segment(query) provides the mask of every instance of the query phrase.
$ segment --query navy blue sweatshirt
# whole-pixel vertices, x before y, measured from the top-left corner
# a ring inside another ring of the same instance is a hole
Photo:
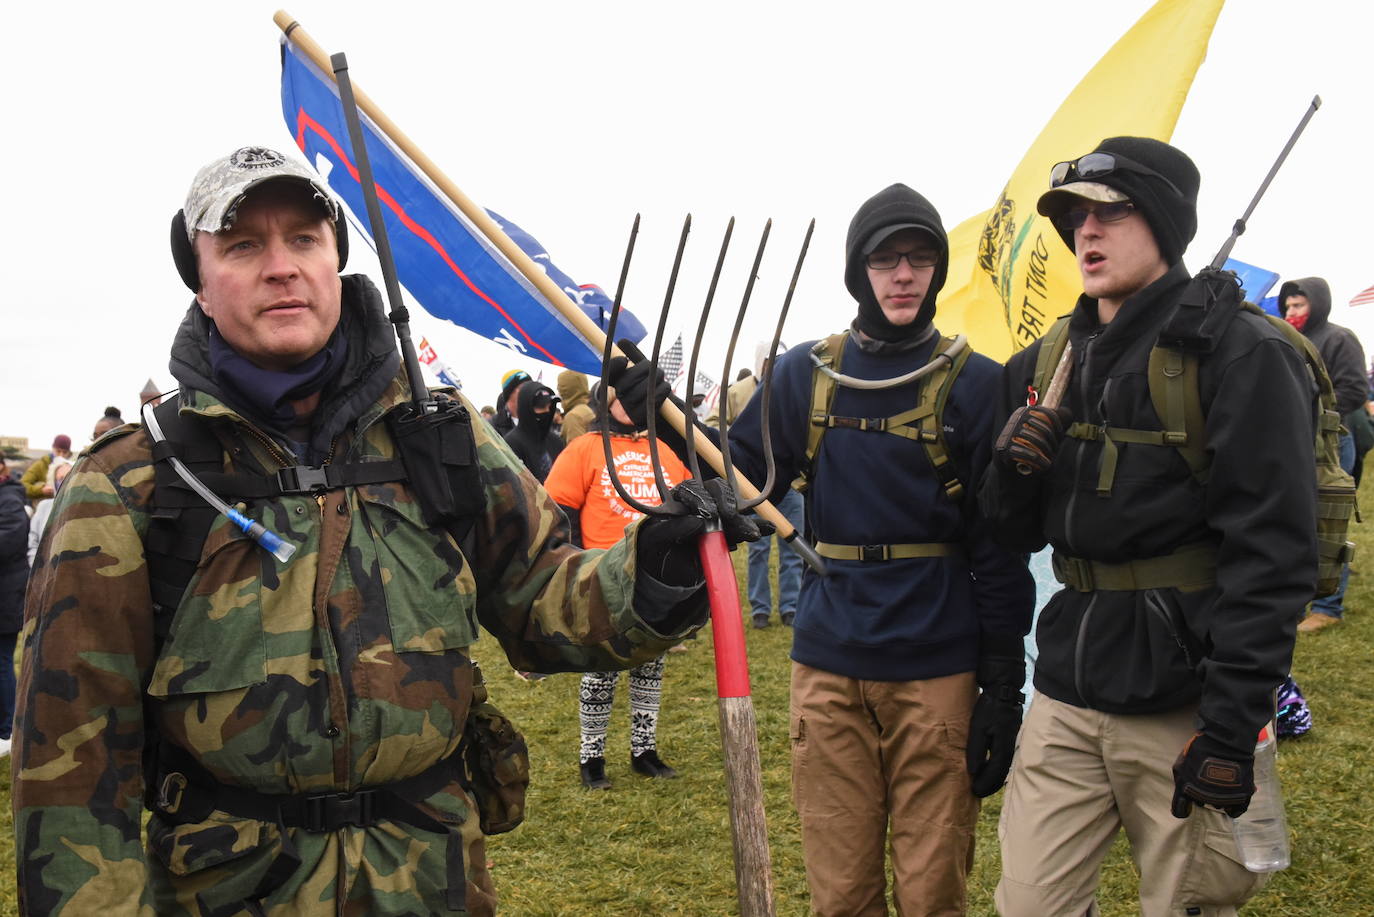
[[[813,541],[852,545],[957,542],[965,546],[963,555],[873,562],[829,560],[827,578],[806,569],[794,624],[792,659],[802,664],[854,678],[889,681],[925,679],[975,670],[983,642],[1017,646],[1030,625],[1035,589],[1023,557],[996,545],[977,506],[976,485],[991,457],[993,415],[1000,388],[1001,366],[973,353],[953,385],[943,416],[946,440],[966,494],[958,505],[943,492],[921,443],[892,434],[835,427],[824,435],[807,499],[808,533]],[[812,382],[811,342],[790,350],[778,359],[770,408],[777,481],[772,497],[780,498],[805,461]],[[885,379],[901,375],[929,362],[937,337],[904,352],[865,353],[851,334],[847,339],[840,371],[862,379]],[[919,381],[873,392],[837,386],[832,414],[851,417],[886,418],[915,407]],[[766,474],[761,447],[761,398],[756,394],[729,432],[733,459],[747,478],[761,485]]]

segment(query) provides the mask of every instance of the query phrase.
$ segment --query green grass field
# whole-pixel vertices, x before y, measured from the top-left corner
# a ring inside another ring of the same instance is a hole
[[[629,771],[626,684],[621,680],[607,749],[608,771],[615,785],[608,793],[582,790],[578,777],[577,675],[560,675],[529,684],[515,677],[488,637],[475,648],[490,683],[492,699],[520,724],[531,747],[532,777],[527,821],[513,833],[490,840],[488,854],[505,915],[716,916],[736,913],[729,823],[718,738],[713,665],[708,631],[685,653],[668,656],[659,739],[660,753],[684,775],[677,781],[650,781]],[[1293,850],[1293,867],[1279,874],[1243,912],[1247,915],[1374,915],[1371,807],[1365,794],[1374,783],[1370,736],[1374,722],[1374,555],[1366,553],[1357,562],[1347,597],[1348,618],[1342,625],[1299,639],[1294,671],[1314,711],[1315,727],[1308,736],[1280,744],[1280,764]],[[786,917],[808,913],[798,825],[790,803],[787,722],[790,631],[775,624],[765,631],[748,630],[753,694],[757,716],[778,914]],[[984,802],[969,913],[988,916],[1000,865],[995,833],[1001,794]],[[1100,899],[1104,916],[1134,915],[1137,875],[1120,840],[1104,867]],[[0,778],[4,826],[0,847],[0,915],[16,914],[8,770]],[[1374,507],[1374,483],[1363,488],[1363,506]],[[1359,530],[1354,540],[1371,544]]]

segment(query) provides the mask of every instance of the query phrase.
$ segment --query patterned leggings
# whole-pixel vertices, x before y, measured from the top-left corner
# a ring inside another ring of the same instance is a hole
[[[580,687],[579,706],[581,733],[579,764],[591,759],[604,757],[606,737],[619,671],[583,674]],[[630,742],[632,756],[656,749],[656,730],[660,705],[664,656],[656,659],[631,669],[629,681],[631,716]]]

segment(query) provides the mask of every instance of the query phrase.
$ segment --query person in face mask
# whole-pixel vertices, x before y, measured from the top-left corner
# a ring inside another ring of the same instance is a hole
[[[504,435],[506,442],[535,477],[542,483],[548,475],[554,460],[563,449],[563,438],[553,429],[554,407],[559,398],[548,386],[533,380],[522,383],[515,395],[517,426]]]
[[[1365,359],[1361,344],[1353,331],[1330,322],[1331,294],[1327,281],[1320,277],[1307,277],[1282,283],[1277,297],[1283,318],[1308,337],[1319,352],[1330,376],[1337,396],[1337,409],[1344,419],[1354,412],[1364,412],[1368,394],[1368,381],[1364,373]],[[1299,633],[1315,632],[1338,622],[1343,616],[1343,602],[1349,570],[1348,563],[1342,570],[1340,584],[1336,592],[1313,602],[1310,612],[1298,626]],[[1356,444],[1351,432],[1342,432],[1340,438],[1340,457],[1343,470],[1353,474],[1356,462]],[[1346,421],[1346,431],[1353,429],[1352,422]]]

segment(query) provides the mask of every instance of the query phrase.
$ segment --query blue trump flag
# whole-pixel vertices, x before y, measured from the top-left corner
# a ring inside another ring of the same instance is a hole
[[[486,209],[487,214],[498,223],[507,236],[533,260],[543,268],[545,272],[579,308],[591,318],[603,332],[607,330],[610,314],[614,305],[613,300],[598,284],[578,284],[553,263],[545,247],[536,239],[514,223],[492,210]],[[622,307],[616,326],[617,338],[629,338],[637,343],[645,337],[647,330],[637,317]]]
[[[1224,270],[1232,271],[1237,274],[1246,299],[1260,306],[1272,314],[1277,314],[1277,309],[1270,306],[1274,301],[1273,296],[1266,300],[1265,295],[1280,278],[1277,273],[1236,260],[1228,258],[1223,267]]]
[[[529,357],[590,374],[600,373],[601,349],[592,347],[557,309],[450,200],[440,193],[364,114],[359,111],[383,216],[400,281],[424,310]],[[283,38],[282,113],[300,151],[355,215],[367,213],[356,166],[353,161],[343,111],[334,82],[289,42]],[[540,243],[508,221],[491,214],[516,243],[604,330],[611,300],[595,285],[580,286],[553,265]],[[623,311],[616,331],[637,340],[646,333],[643,325]]]

